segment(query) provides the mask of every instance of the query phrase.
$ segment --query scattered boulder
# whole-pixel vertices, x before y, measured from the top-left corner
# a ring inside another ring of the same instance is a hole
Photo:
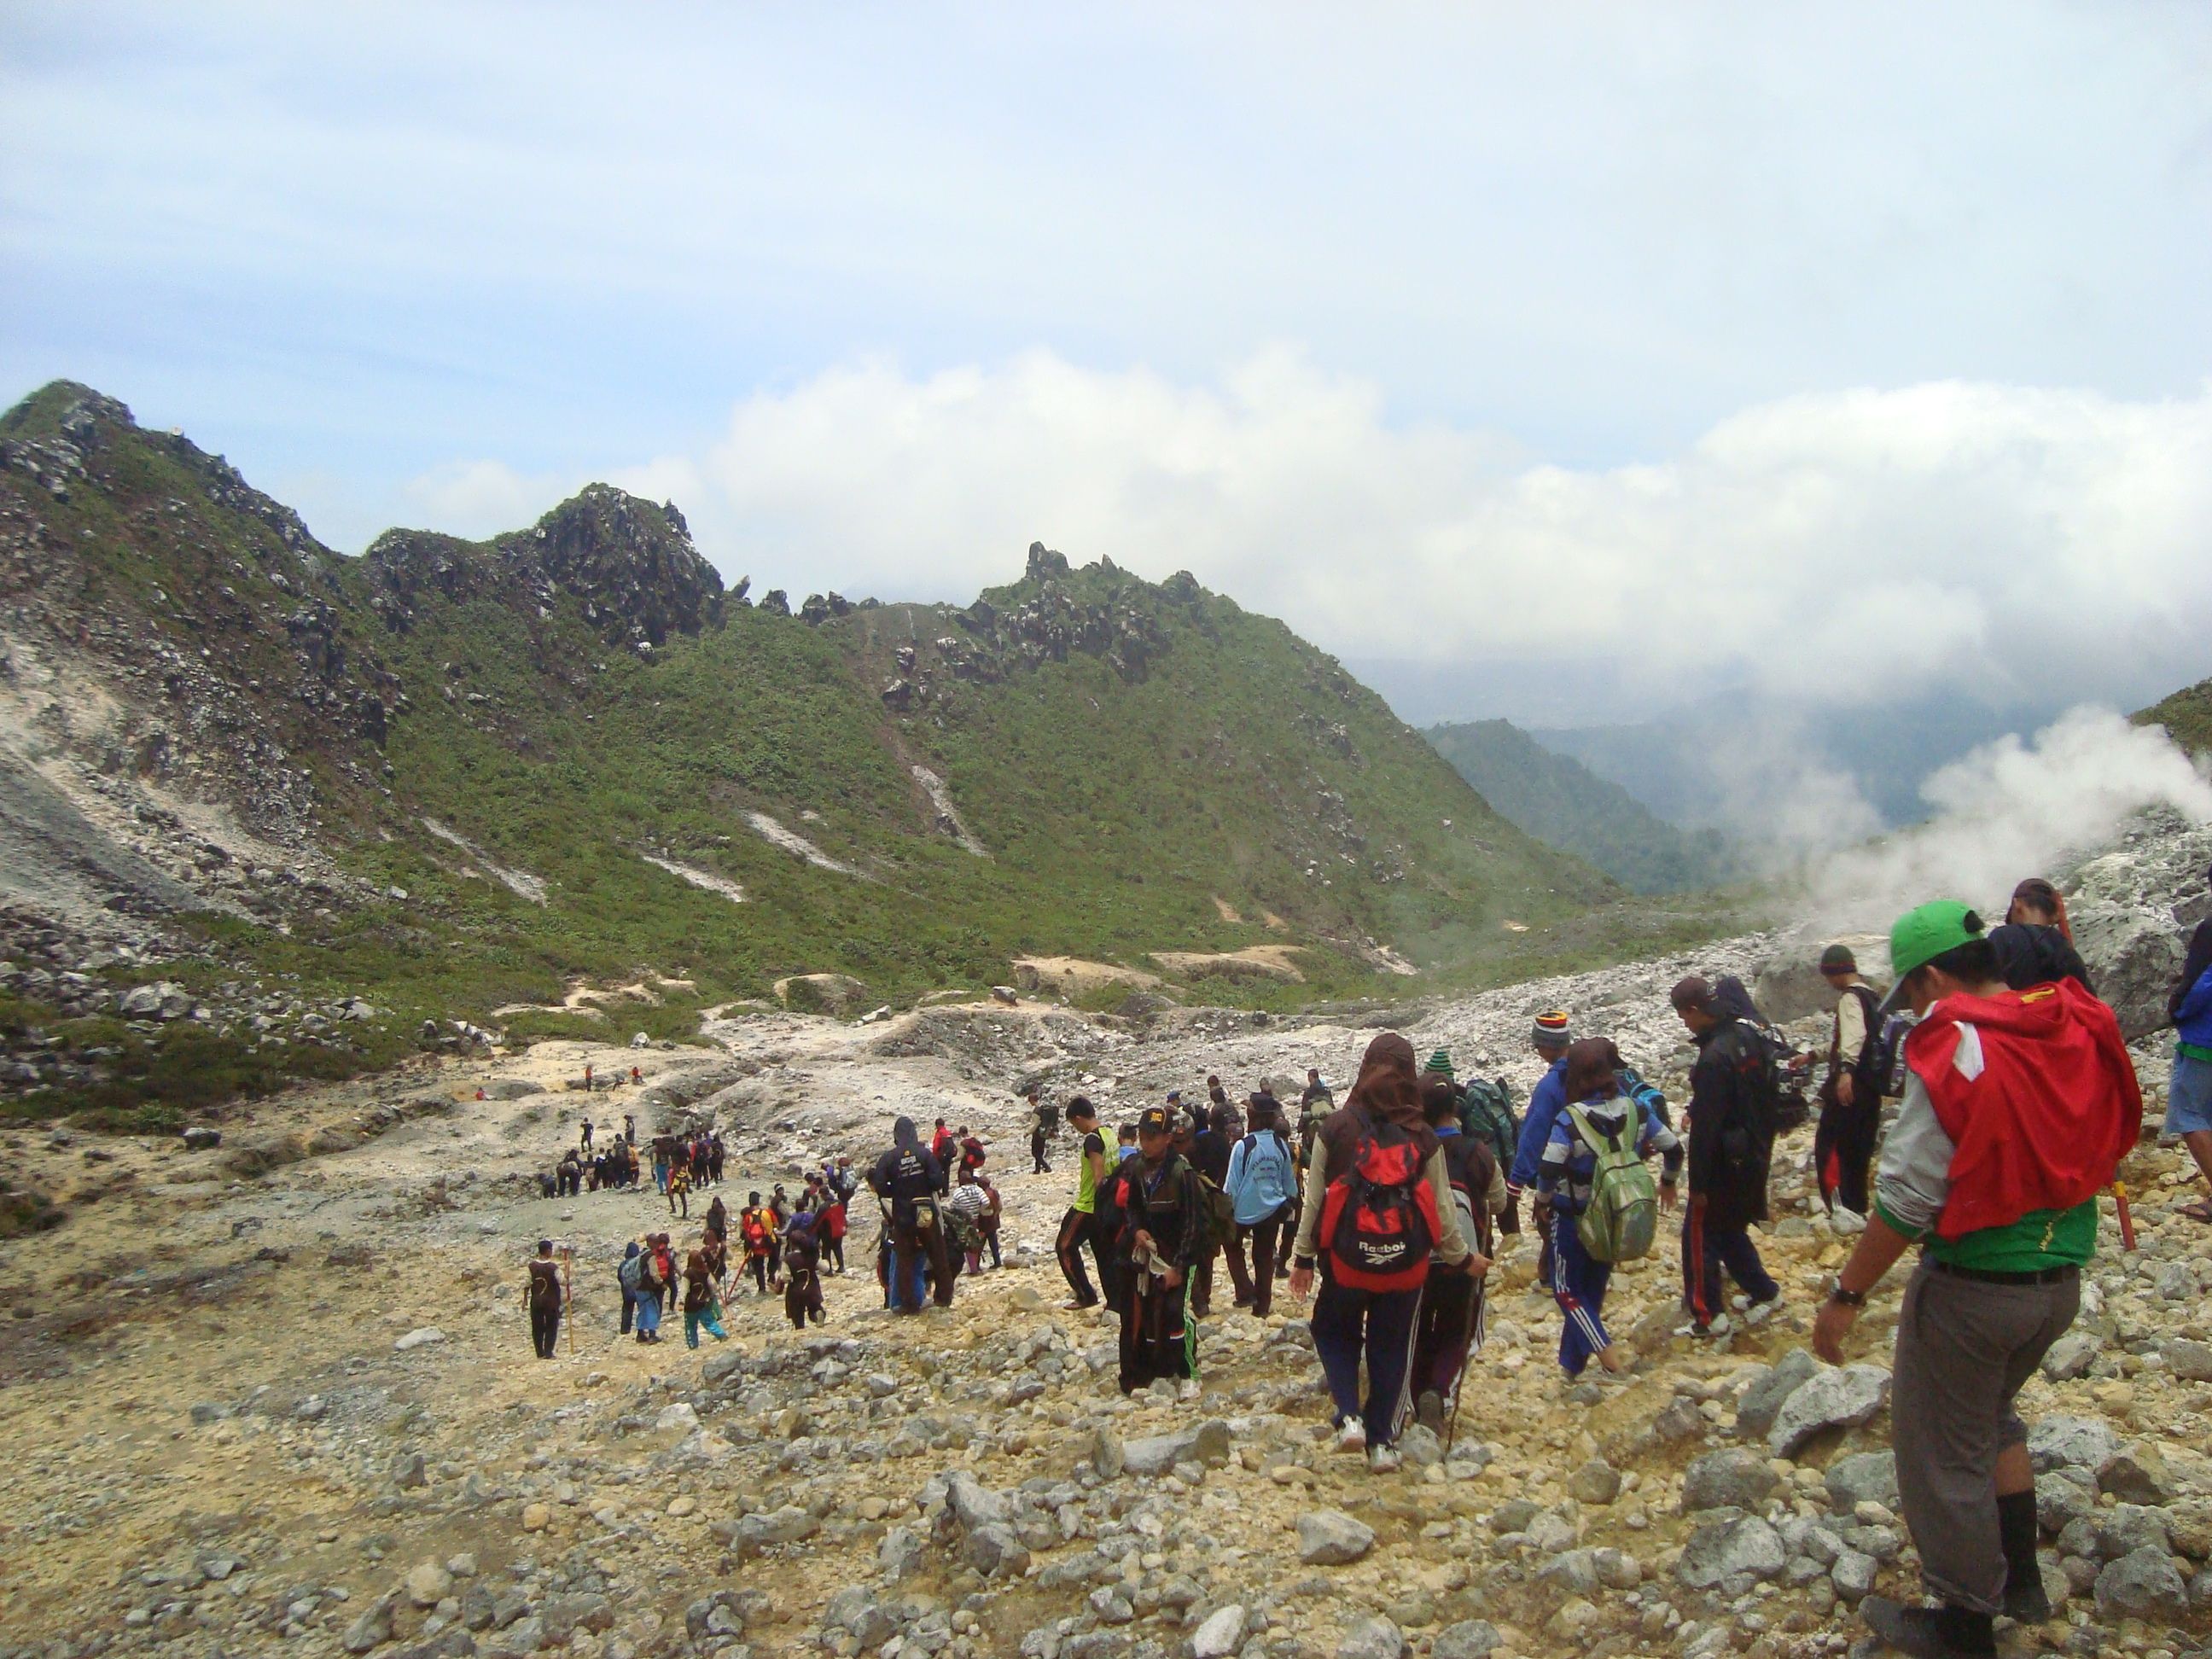
[[[1680,1511],[1686,1514],[1726,1507],[1747,1510],[1757,1510],[1774,1491],[1779,1480],[1765,1458],[1742,1448],[1726,1448],[1694,1459],[1686,1468]]]
[[[1768,1435],[1784,1401],[1820,1370],[1820,1363],[1808,1349],[1791,1349],[1771,1368],[1754,1378],[1740,1399],[1735,1419],[1738,1432],[1747,1437]]]
[[[214,1150],[221,1146],[222,1138],[220,1131],[211,1127],[197,1125],[185,1127],[181,1133],[181,1140],[185,1150],[194,1152]]]
[[[1854,1454],[1839,1459],[1827,1468],[1824,1482],[1831,1506],[1838,1514],[1851,1515],[1860,1504],[1872,1502],[1894,1511],[1900,1500],[1894,1453],[1889,1449]]]
[[[1237,1651],[1243,1641],[1246,1625],[1246,1611],[1243,1605],[1233,1603],[1217,1609],[1201,1623],[1191,1639],[1192,1659],[1224,1659]]]
[[[1360,1559],[1372,1548],[1376,1535],[1373,1528],[1340,1510],[1324,1510],[1301,1514],[1295,1522],[1301,1561],[1312,1565],[1341,1565]]]
[[[2188,1586],[2170,1555],[2162,1548],[2148,1545],[2107,1564],[2098,1574],[2094,1584],[2094,1599],[2100,1615],[2169,1620],[2182,1618],[2189,1607]]]
[[[1139,1437],[1122,1443],[1123,1467],[1127,1474],[1150,1477],[1167,1474],[1181,1462],[1195,1462],[1218,1468],[1227,1462],[1231,1449],[1231,1433],[1225,1420],[1212,1419],[1170,1435]]]
[[[1822,1370],[1790,1394],[1778,1411],[1769,1435],[1769,1448],[1776,1456],[1792,1456],[1815,1436],[1832,1428],[1856,1426],[1871,1419],[1887,1403],[1892,1376],[1885,1367],[1863,1364]]]
[[[397,1339],[393,1345],[395,1352],[410,1352],[418,1348],[443,1343],[447,1339],[446,1334],[441,1329],[434,1326],[415,1328]]]
[[[1502,1645],[1502,1637],[1495,1626],[1486,1620],[1473,1620],[1449,1626],[1437,1635],[1431,1649],[1431,1659],[1486,1659]]]
[[[1786,1566],[1787,1554],[1782,1538],[1772,1526],[1756,1516],[1711,1522],[1699,1527],[1683,1548],[1674,1570],[1680,1581],[1692,1589],[1711,1589],[1741,1582],[1743,1587],[1779,1576]]]
[[[1345,1632],[1337,1647],[1337,1659],[1402,1659],[1407,1650],[1405,1637],[1398,1626],[1387,1618],[1371,1614],[1355,1622]]]
[[[2063,1468],[2081,1468],[2094,1472],[2109,1462],[2119,1450],[2120,1442],[2115,1431],[2103,1421],[2065,1416],[2045,1418],[2030,1428],[2027,1447],[2034,1471],[2039,1474]]]

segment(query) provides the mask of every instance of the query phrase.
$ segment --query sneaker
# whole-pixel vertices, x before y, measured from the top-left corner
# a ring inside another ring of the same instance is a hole
[[[1199,1401],[1201,1396],[1201,1384],[1197,1378],[1187,1378],[1182,1381],[1178,1390],[1178,1401],[1182,1403],[1190,1403]]]
[[[1422,1391],[1416,1403],[1416,1420],[1433,1432],[1442,1436],[1445,1427],[1443,1402],[1440,1395],[1434,1389]]]
[[[1401,1467],[1402,1460],[1400,1453],[1392,1446],[1378,1445],[1370,1449],[1367,1455],[1368,1462],[1370,1472],[1380,1474],[1395,1471]]]
[[[1347,1418],[1340,1425],[1336,1440],[1337,1449],[1345,1452],[1362,1452],[1367,1449],[1367,1437],[1363,1421],[1357,1418]]]
[[[1087,1301],[1079,1298],[1072,1298],[1060,1304],[1062,1311],[1082,1311],[1099,1305],[1096,1301]]]
[[[1744,1317],[1747,1326],[1755,1328],[1765,1322],[1779,1311],[1783,1304],[1783,1298],[1778,1292],[1774,1296],[1753,1304]]]
[[[1711,1339],[1725,1338],[1732,1333],[1733,1326],[1728,1316],[1723,1314],[1704,1324],[1692,1323],[1690,1334],[1699,1339]]]

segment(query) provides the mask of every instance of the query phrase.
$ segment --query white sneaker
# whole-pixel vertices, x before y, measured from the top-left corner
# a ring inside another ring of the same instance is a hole
[[[1393,1447],[1384,1445],[1371,1448],[1367,1454],[1370,1472],[1380,1474],[1395,1471],[1400,1468],[1402,1461],[1401,1454]]]
[[[1201,1385],[1198,1379],[1188,1378],[1182,1382],[1178,1395],[1179,1401],[1188,1403],[1198,1401],[1201,1395]]]
[[[1357,1418],[1348,1418],[1340,1426],[1336,1443],[1339,1451],[1358,1452],[1366,1450],[1367,1438],[1363,1421]]]

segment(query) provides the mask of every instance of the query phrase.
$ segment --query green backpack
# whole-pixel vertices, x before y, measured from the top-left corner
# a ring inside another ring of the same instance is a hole
[[[1657,1229],[1657,1192],[1653,1178],[1638,1148],[1642,1126],[1640,1109],[1631,1100],[1622,1127],[1610,1137],[1597,1127],[1578,1105],[1565,1109],[1576,1133],[1595,1156],[1589,1201],[1577,1219],[1577,1240],[1595,1261],[1613,1264],[1640,1259],[1652,1249]]]

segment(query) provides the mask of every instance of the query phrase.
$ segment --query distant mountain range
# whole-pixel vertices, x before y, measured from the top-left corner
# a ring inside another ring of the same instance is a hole
[[[1713,887],[1739,874],[1739,859],[1724,837],[1713,829],[1685,830],[1660,817],[1620,784],[1600,776],[1581,761],[1554,751],[1510,721],[1494,720],[1433,726],[1424,733],[1431,744],[1500,813],[1533,836],[1586,860],[1638,893],[1679,892]]]

